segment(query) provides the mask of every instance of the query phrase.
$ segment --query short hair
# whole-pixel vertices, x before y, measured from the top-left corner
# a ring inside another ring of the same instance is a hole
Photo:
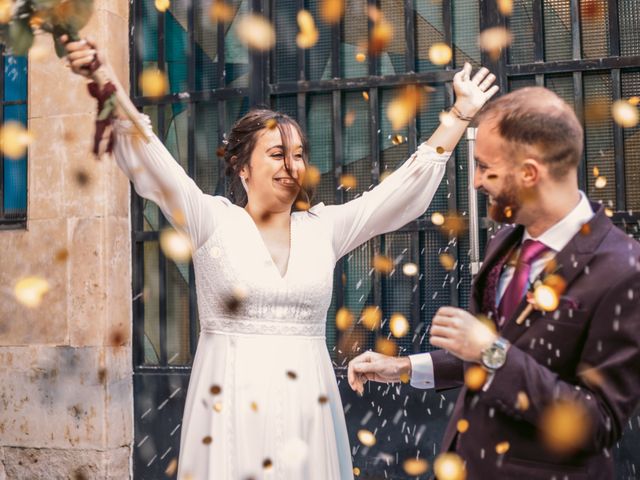
[[[526,87],[507,94],[487,104],[480,113],[477,119],[478,123],[488,120],[497,122],[495,128],[501,137],[511,145],[513,154],[519,157],[523,155],[531,155],[548,165],[552,176],[557,179],[565,177],[571,169],[577,168],[582,158],[584,133],[582,126],[571,107],[555,93],[543,87]]]

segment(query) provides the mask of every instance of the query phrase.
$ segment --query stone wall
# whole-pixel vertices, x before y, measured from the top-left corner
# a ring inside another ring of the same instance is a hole
[[[90,152],[96,106],[86,93],[85,80],[73,74],[55,55],[50,37],[38,38],[29,60],[29,128],[35,138],[29,152],[28,229],[0,231],[0,479],[130,478],[133,431],[133,402],[131,372],[131,257],[128,182],[111,159],[95,160]],[[128,0],[96,0],[96,13],[82,34],[90,36],[103,47],[123,82],[128,85]],[[42,275],[51,286],[39,308],[29,309],[19,304],[12,296],[14,282],[26,275]]]

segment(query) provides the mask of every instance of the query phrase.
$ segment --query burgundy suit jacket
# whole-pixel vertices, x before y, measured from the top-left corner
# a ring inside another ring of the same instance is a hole
[[[524,479],[612,479],[614,475],[611,448],[619,438],[640,397],[640,244],[615,227],[599,204],[591,204],[596,213],[589,223],[590,234],[579,232],[556,257],[560,275],[567,281],[566,300],[555,312],[546,313],[534,311],[522,325],[516,324],[515,319],[525,307],[524,299],[512,319],[508,320],[500,334],[512,343],[505,365],[497,371],[487,391],[471,392],[463,384],[464,369],[469,366],[443,350],[432,352],[436,390],[462,386],[443,440],[442,451],[454,450],[466,460],[469,479],[519,478]],[[560,457],[550,452],[541,440],[538,427],[542,411],[558,396],[578,400],[586,405],[592,429],[583,448],[574,455]],[[483,286],[490,269],[509,248],[520,241],[524,230],[522,226],[502,227],[488,245],[483,265],[472,285],[471,312],[481,313]],[[596,368],[603,382],[583,382],[577,371],[582,364]],[[531,404],[527,410],[516,409],[518,392],[525,392]],[[461,417],[469,421],[469,429],[460,435],[455,426]],[[497,455],[495,445],[508,441],[511,448],[503,455]]]

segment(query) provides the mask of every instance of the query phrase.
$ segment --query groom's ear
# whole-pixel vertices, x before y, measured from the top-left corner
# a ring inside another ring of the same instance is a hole
[[[521,176],[522,186],[526,188],[532,188],[536,186],[544,176],[548,173],[546,165],[534,158],[525,158],[521,164]]]

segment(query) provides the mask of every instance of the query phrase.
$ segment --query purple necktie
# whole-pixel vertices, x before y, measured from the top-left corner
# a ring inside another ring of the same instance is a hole
[[[550,249],[545,245],[539,241],[527,240],[523,242],[513,277],[507,287],[500,302],[498,311],[499,315],[499,319],[498,324],[501,326],[513,316],[525,293],[525,289],[528,283],[532,264],[534,260]]]

